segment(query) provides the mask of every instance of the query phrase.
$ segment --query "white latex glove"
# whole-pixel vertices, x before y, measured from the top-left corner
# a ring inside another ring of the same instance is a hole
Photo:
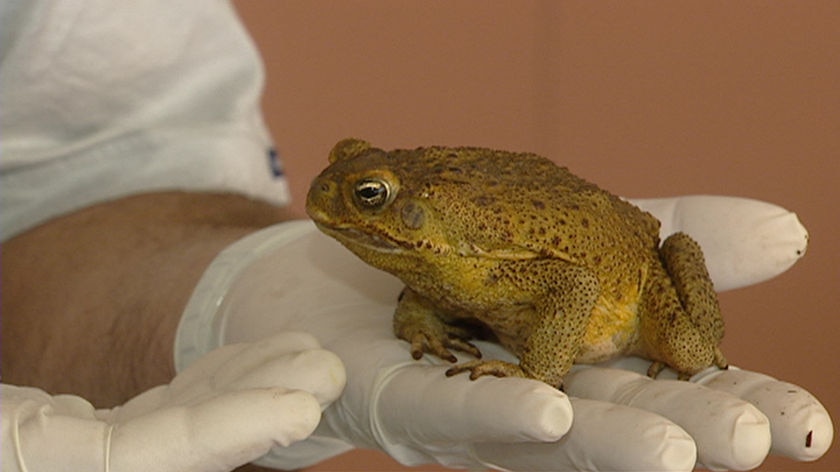
[[[2,385],[2,468],[3,472],[64,470],[125,472],[158,471],[228,471],[263,455],[273,446],[286,446],[307,437],[317,425],[322,410],[340,394],[345,382],[343,365],[336,356],[322,349],[313,337],[302,333],[285,333],[259,342],[225,346],[206,355],[176,377],[171,384],[153,388],[114,410],[95,410],[84,398],[68,395],[51,396],[39,389]]]
[[[448,365],[432,356],[412,361],[407,343],[394,337],[390,323],[401,283],[393,277],[368,266],[306,222],[296,222],[260,232],[214,261],[216,276],[203,281],[182,322],[194,334],[180,341],[180,366],[188,365],[192,358],[220,343],[257,339],[266,333],[293,329],[311,332],[346,364],[349,382],[343,396],[325,411],[323,421],[311,438],[262,458],[262,464],[284,469],[303,467],[353,448],[382,449],[403,464],[439,463],[455,467],[519,470],[690,470],[698,463],[713,468],[747,469],[757,466],[770,450],[802,461],[820,457],[831,443],[833,427],[824,407],[803,389],[746,371],[708,372],[694,377],[693,382],[650,380],[629,370],[585,367],[568,376],[564,385],[572,398],[541,382],[525,379],[483,377],[471,382],[466,376],[444,377]],[[640,202],[663,220],[664,234],[685,228],[704,246],[710,271],[720,288],[740,286],[771,277],[793,264],[805,249],[807,235],[792,213],[758,201],[717,197],[689,197],[678,199]],[[510,356],[497,345],[480,343],[485,358]]]

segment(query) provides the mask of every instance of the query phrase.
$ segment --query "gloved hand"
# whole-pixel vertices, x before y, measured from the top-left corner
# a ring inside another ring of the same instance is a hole
[[[285,333],[257,342],[225,346],[206,355],[180,374],[169,384],[150,389],[119,408],[96,411],[84,398],[68,395],[51,396],[39,389],[2,385],[2,468],[3,472],[66,470],[125,472],[138,471],[227,471],[263,455],[273,446],[286,446],[307,437],[317,425],[322,410],[340,394],[345,381],[343,365],[336,356],[321,349],[314,337],[301,333]]]
[[[310,331],[345,363],[349,380],[343,396],[326,410],[321,423],[311,438],[265,456],[260,463],[286,469],[306,466],[355,447],[381,449],[403,464],[441,463],[447,466],[515,470],[689,470],[697,464],[712,468],[747,469],[759,465],[769,451],[801,460],[813,460],[826,452],[834,430],[825,408],[802,388],[742,370],[703,372],[690,381],[650,380],[632,370],[646,370],[648,363],[622,358],[605,367],[579,367],[564,380],[568,396],[543,383],[527,379],[444,377],[448,365],[431,356],[412,361],[407,343],[393,337],[391,319],[401,283],[389,275],[365,265],[337,243],[316,231],[309,222],[296,222],[265,230],[223,254],[200,287],[183,321],[205,330],[181,345],[180,366],[217,343],[256,339],[267,333],[289,330]],[[703,245],[710,271],[719,290],[741,286],[770,278],[792,265],[805,250],[807,235],[793,214],[762,202],[722,197],[689,197],[637,202],[663,220],[663,235],[683,229]],[[501,347],[480,342],[485,358],[510,356]]]

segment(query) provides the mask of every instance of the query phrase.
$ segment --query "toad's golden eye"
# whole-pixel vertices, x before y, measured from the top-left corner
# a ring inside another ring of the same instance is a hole
[[[356,200],[363,208],[374,209],[380,208],[390,201],[392,191],[390,185],[384,180],[372,178],[366,178],[358,182],[355,186],[354,196]]]

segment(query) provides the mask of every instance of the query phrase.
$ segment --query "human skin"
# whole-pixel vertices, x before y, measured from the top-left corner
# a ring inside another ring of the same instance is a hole
[[[204,269],[223,248],[246,234],[290,217],[284,210],[236,195],[169,192],[137,195],[95,205],[52,220],[12,238],[2,245],[2,343],[2,382],[37,387],[53,394],[68,393],[82,396],[99,408],[113,407],[151,387],[169,382],[174,375],[172,355],[174,335],[180,315]]]

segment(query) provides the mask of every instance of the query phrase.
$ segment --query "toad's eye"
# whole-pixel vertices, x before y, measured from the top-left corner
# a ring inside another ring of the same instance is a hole
[[[354,194],[357,201],[362,207],[373,209],[379,208],[386,204],[390,199],[391,195],[391,189],[389,184],[383,180],[372,178],[368,178],[360,181],[356,184]]]

